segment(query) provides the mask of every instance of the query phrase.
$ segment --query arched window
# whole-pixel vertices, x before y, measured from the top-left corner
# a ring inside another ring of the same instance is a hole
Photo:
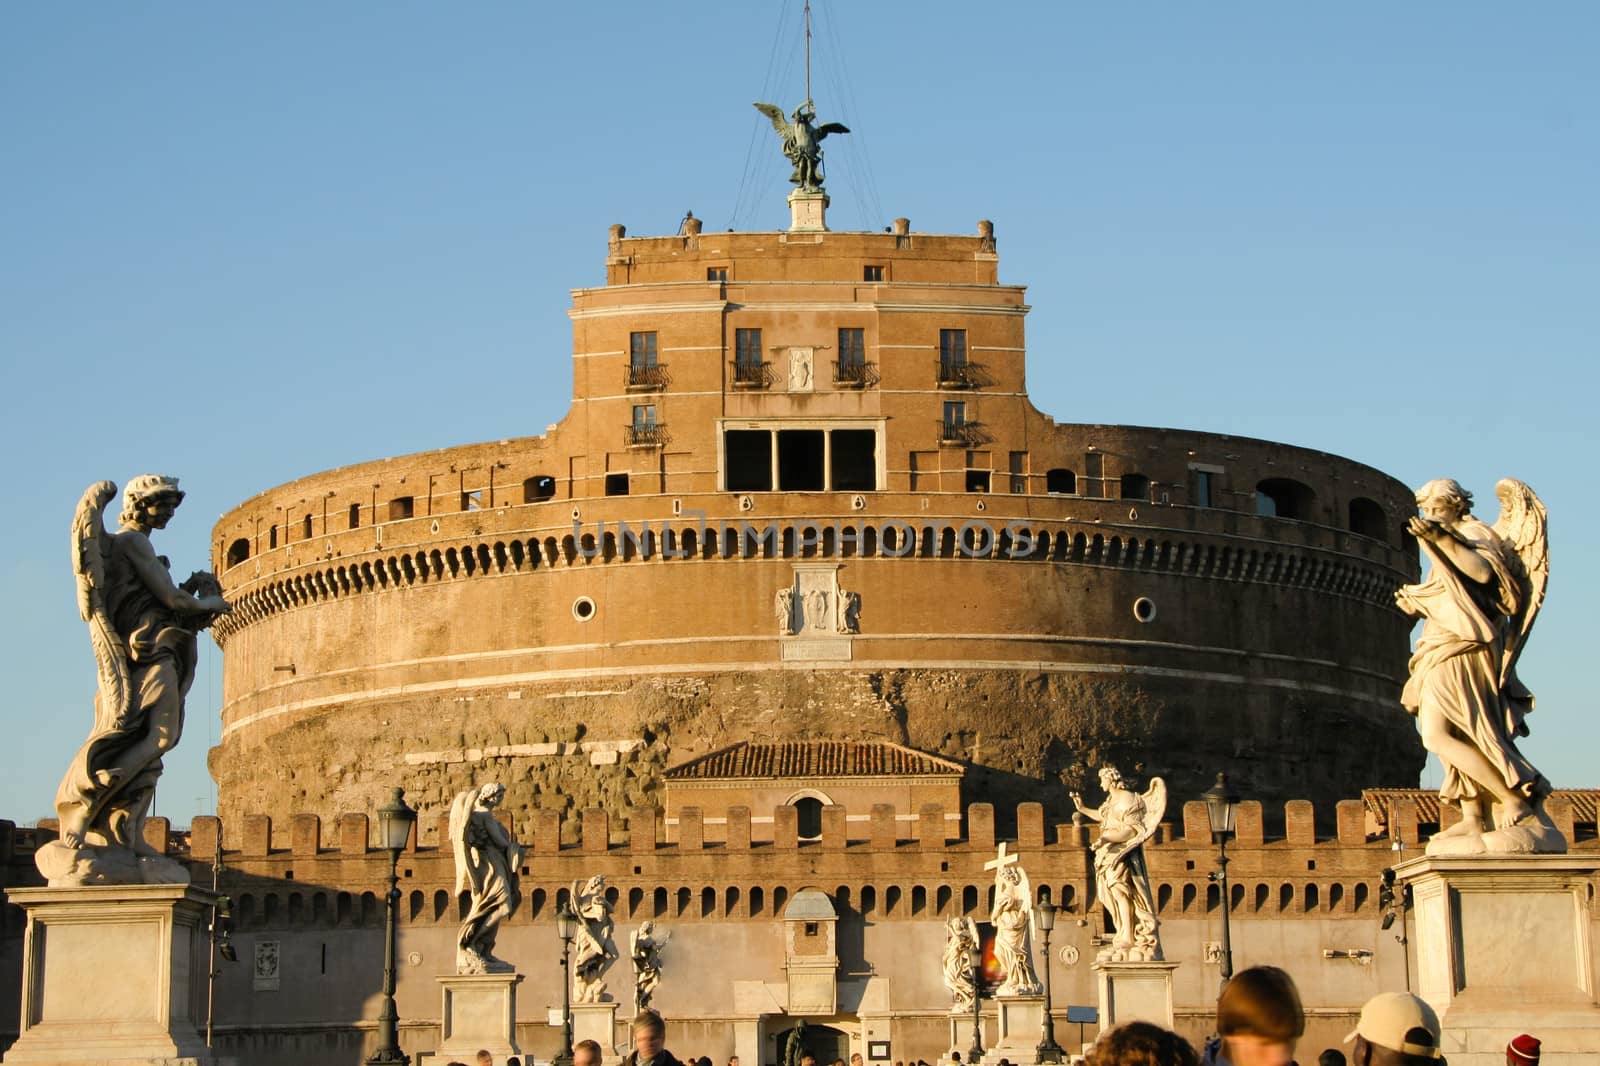
[[[225,558],[226,566],[231,568],[245,562],[250,556],[250,546],[248,538],[241,537],[233,541],[227,549]]]
[[[1076,494],[1077,489],[1075,472],[1069,469],[1061,468],[1049,469],[1046,475],[1046,484],[1047,492],[1053,494]]]
[[[1121,474],[1120,481],[1120,495],[1122,499],[1133,500],[1148,500],[1150,496],[1150,480],[1147,476],[1136,473]]]
[[[313,516],[309,513],[303,517],[302,526],[302,539],[311,539],[314,534],[313,520]]]
[[[1348,527],[1352,532],[1381,541],[1386,541],[1388,532],[1388,517],[1382,506],[1370,499],[1363,497],[1357,497],[1350,500],[1348,507]]]
[[[1314,516],[1315,493],[1310,486],[1296,480],[1284,478],[1269,478],[1258,483],[1256,487],[1256,515],[1299,520],[1312,520]]]
[[[824,804],[821,799],[811,796],[805,796],[795,801],[793,805],[797,809],[798,815],[797,819],[798,823],[797,836],[803,840],[815,840],[820,838],[822,833],[822,809]]]

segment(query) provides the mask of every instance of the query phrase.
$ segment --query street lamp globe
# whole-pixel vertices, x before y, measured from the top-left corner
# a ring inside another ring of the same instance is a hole
[[[1228,783],[1226,773],[1218,772],[1215,784],[1203,794],[1214,842],[1224,842],[1235,834],[1236,813],[1240,798]]]
[[[391,789],[390,799],[376,810],[381,846],[392,853],[403,851],[410,838],[411,830],[417,818],[417,812],[406,804],[403,798],[403,788],[396,787]]]

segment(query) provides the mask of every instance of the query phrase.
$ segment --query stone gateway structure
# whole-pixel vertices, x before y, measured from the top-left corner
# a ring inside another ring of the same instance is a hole
[[[509,813],[659,805],[667,769],[745,740],[810,738],[897,743],[966,765],[963,802],[994,801],[1005,830],[1017,802],[1040,800],[1052,820],[1071,815],[1064,786],[1085,788],[1103,764],[1164,777],[1176,796],[1196,795],[1223,769],[1271,802],[1309,796],[1326,812],[1351,786],[1414,784],[1423,749],[1394,696],[1405,676],[1407,620],[1394,608],[1392,589],[1419,576],[1409,488],[1365,465],[1289,445],[1194,431],[1057,422],[1028,401],[1024,288],[1001,282],[992,224],[969,236],[918,233],[902,218],[887,232],[704,233],[692,217],[675,237],[632,237],[612,226],[603,285],[573,291],[573,408],[542,434],[342,467],[265,491],[223,516],[214,529],[215,566],[233,611],[213,626],[224,653],[223,737],[211,760],[224,818],[365,810],[396,780],[430,817],[478,780],[504,781]]]

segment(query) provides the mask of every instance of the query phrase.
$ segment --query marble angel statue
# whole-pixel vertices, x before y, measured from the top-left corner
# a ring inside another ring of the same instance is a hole
[[[1549,569],[1546,509],[1531,487],[1509,477],[1495,485],[1502,512],[1492,528],[1472,515],[1472,496],[1453,479],[1431,480],[1415,494],[1420,514],[1408,520],[1407,529],[1418,541],[1430,568],[1425,581],[1400,587],[1395,603],[1405,613],[1423,620],[1400,701],[1417,720],[1424,747],[1439,757],[1444,769],[1440,800],[1460,807],[1463,820],[1433,836],[1426,847],[1429,855],[1566,851],[1566,842],[1543,808],[1552,786],[1517,748],[1517,740],[1526,735],[1534,697],[1517,676],[1516,666],[1544,598]]]
[[[525,851],[492,814],[504,798],[505,786],[493,782],[457,793],[450,808],[448,832],[454,850],[456,869],[456,893],[470,889],[470,909],[457,934],[456,973],[469,974],[512,972],[515,967],[492,954],[500,925],[517,911],[521,901],[519,870]]]
[[[670,939],[670,931],[658,930],[654,922],[646,919],[630,936],[630,955],[634,970],[634,1013],[637,1017],[642,1011],[650,1007],[653,994],[660,982],[662,969],[662,951]]]
[[[995,958],[1005,974],[1002,984],[996,991],[996,996],[1028,996],[1040,994],[1042,988],[1031,961],[1031,936],[1034,917],[1032,888],[1027,875],[1020,865],[1000,866],[996,871],[995,899],[989,919],[995,928]]]
[[[1099,781],[1107,796],[1098,809],[1085,808],[1079,793],[1072,793],[1073,804],[1082,815],[1100,825],[1100,833],[1093,852],[1097,894],[1110,920],[1113,932],[1112,943],[1098,954],[1099,962],[1160,961],[1163,957],[1159,937],[1159,926],[1143,846],[1154,834],[1165,812],[1167,797],[1163,779],[1152,777],[1143,795],[1128,787],[1117,768],[1107,766],[1099,772]]]
[[[977,926],[971,916],[955,916],[946,921],[946,940],[942,963],[943,981],[952,998],[951,1014],[971,1014],[974,1005],[975,985],[975,970],[972,959],[972,950],[979,945]]]
[[[102,512],[117,493],[116,484],[102,480],[86,489],[72,522],[73,563],[80,615],[88,625],[98,673],[94,723],[61,782],[55,798],[61,837],[36,852],[36,864],[52,885],[108,883],[188,883],[188,870],[145,845],[143,828],[162,769],[162,756],[177,744],[184,726],[185,698],[195,678],[198,653],[197,633],[230,609],[213,574],[198,570],[180,584],[172,580],[167,559],[155,552],[150,535],[167,526],[184,497],[175,477],[143,474],[127,483],[116,533],[105,530]]]
[[[574,881],[571,892],[572,908],[578,919],[573,946],[573,998],[578,1003],[603,1002],[607,996],[604,976],[619,955],[613,939],[614,923],[611,903],[606,897],[606,883],[603,875],[595,875],[586,882]]]

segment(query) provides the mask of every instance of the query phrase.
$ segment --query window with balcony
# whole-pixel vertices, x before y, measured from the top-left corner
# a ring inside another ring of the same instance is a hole
[[[630,333],[630,359],[627,378],[627,386],[632,389],[651,389],[665,387],[665,368],[658,364],[658,345],[656,331],[643,332]]]
[[[939,384],[943,387],[964,388],[975,384],[974,369],[968,359],[967,331],[963,329],[941,329],[940,336]]]
[[[639,404],[632,407],[632,421],[628,429],[628,441],[629,445],[650,446],[659,445],[665,441],[665,426],[658,421],[656,405],[651,404]]]
[[[876,382],[875,368],[866,361],[864,328],[839,328],[838,333],[838,354],[835,369],[835,383],[845,387],[863,388]]]
[[[759,328],[739,328],[735,332],[734,386],[760,388],[768,384],[768,365],[763,361],[762,332]]]

